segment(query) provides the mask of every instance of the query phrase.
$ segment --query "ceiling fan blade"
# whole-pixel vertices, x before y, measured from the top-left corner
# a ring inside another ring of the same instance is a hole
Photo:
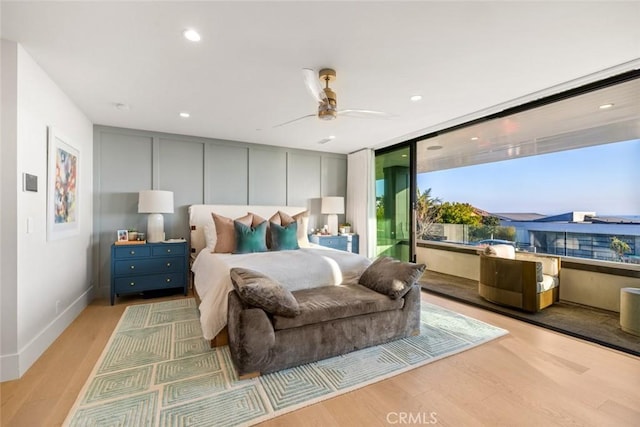
[[[305,119],[310,117],[314,117],[317,115],[315,114],[309,114],[304,116],[296,118],[297,119],[290,120],[286,122],[273,126],[273,128],[281,127],[285,125],[293,123],[297,121]]]
[[[303,75],[305,84],[311,94],[317,102],[322,103],[327,101],[327,96],[323,89],[317,74],[313,69],[303,68]]]
[[[339,115],[352,117],[359,118],[365,118],[369,119],[370,118],[389,119],[395,116],[388,113],[377,111],[372,110],[356,109],[347,109],[338,111]]]

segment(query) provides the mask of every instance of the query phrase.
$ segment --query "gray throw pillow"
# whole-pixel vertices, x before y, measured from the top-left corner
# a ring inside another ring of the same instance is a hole
[[[300,314],[300,309],[297,301],[290,291],[285,288],[278,282],[259,272],[243,268],[233,268],[229,271],[232,283],[241,300],[250,305],[258,307],[270,313],[286,317],[294,317]]]
[[[543,275],[543,267],[542,262],[536,262],[536,280],[538,283],[542,282],[544,278]]]
[[[404,262],[388,257],[379,257],[363,272],[358,283],[377,292],[387,295],[392,299],[402,298],[409,291],[411,287],[422,275],[426,267],[425,264],[419,264]]]

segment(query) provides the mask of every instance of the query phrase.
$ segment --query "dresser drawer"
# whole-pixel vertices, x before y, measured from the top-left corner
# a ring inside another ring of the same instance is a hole
[[[168,274],[159,274],[140,276],[121,277],[115,279],[115,294],[140,292],[148,290],[155,290],[164,288],[185,287],[184,279],[184,275],[179,273],[172,273]]]
[[[151,247],[144,245],[137,246],[128,246],[116,247],[114,250],[114,259],[128,259],[145,257],[149,257],[151,254]]]
[[[177,255],[184,255],[186,246],[181,244],[166,243],[161,245],[156,245],[152,247],[152,256]]]
[[[347,241],[346,237],[340,236],[322,236],[317,239],[317,244],[334,249],[346,251],[347,249]]]
[[[119,260],[115,261],[115,267],[114,271],[116,276],[127,275],[131,275],[148,274],[170,272],[179,272],[184,271],[184,259],[177,257],[164,257],[160,258],[135,259],[125,260]]]
[[[148,291],[175,288],[181,288],[185,296],[188,292],[188,251],[186,241],[174,243],[148,243],[136,245],[121,245],[113,244],[111,250],[111,286],[110,299],[113,306],[116,295],[141,293]]]
[[[333,248],[346,250],[346,243],[347,243],[346,239],[338,237],[334,238],[332,237],[328,237],[330,238],[323,238],[321,239],[322,243],[324,246]]]

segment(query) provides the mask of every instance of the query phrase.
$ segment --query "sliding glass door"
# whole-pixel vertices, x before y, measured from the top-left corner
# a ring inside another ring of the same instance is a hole
[[[376,256],[390,256],[399,260],[408,261],[414,259],[413,242],[413,216],[411,207],[413,202],[411,189],[415,174],[411,165],[411,153],[410,144],[398,148],[394,147],[390,149],[377,151],[375,160],[376,168],[376,211],[377,239]]]

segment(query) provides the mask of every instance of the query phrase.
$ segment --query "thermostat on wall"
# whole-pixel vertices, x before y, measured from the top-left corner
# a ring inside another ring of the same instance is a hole
[[[37,176],[26,173],[23,173],[23,191],[28,191],[37,192]]]

